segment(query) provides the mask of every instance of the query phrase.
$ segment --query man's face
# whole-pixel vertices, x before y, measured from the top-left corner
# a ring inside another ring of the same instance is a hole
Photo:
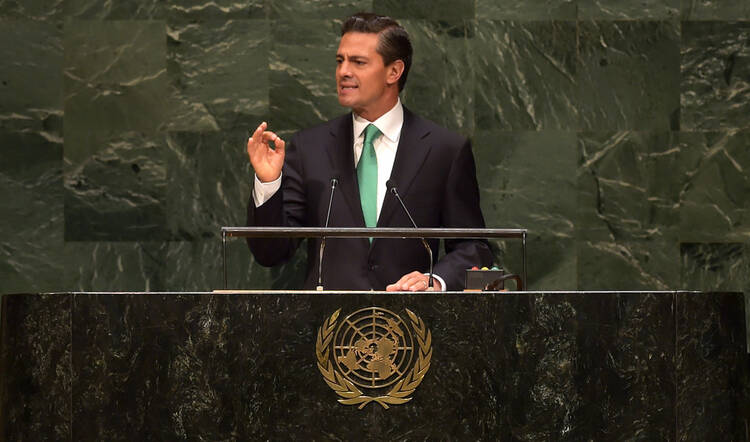
[[[336,78],[339,103],[343,106],[351,108],[359,115],[371,121],[378,117],[396,103],[394,98],[398,96],[397,87],[393,79],[393,70],[385,66],[381,55],[376,52],[379,36],[373,33],[348,32],[342,36],[336,57],[337,61]]]

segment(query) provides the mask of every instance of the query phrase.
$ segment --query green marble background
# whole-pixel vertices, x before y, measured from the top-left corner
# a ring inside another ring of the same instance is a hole
[[[220,225],[242,225],[252,176],[244,151],[245,136],[263,119],[284,135],[343,113],[336,100],[333,74],[340,19],[357,10],[372,10],[397,17],[412,34],[417,58],[402,100],[413,110],[473,139],[484,210],[489,227],[529,228],[530,288],[540,290],[606,290],[683,289],[750,291],[750,1],[652,0],[633,2],[610,0],[464,0],[425,2],[397,0],[181,1],[0,0],[0,239],[0,293],[84,290],[208,290],[220,287]],[[295,287],[304,256],[282,268],[266,270],[254,264],[242,241],[232,241],[229,248],[231,287]],[[512,271],[519,271],[519,244],[496,242],[496,256]]]

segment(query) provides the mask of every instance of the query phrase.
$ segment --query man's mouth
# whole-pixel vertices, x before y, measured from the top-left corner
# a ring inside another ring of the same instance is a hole
[[[340,87],[342,91],[351,90],[357,89],[358,87],[354,85],[341,85],[341,87]]]

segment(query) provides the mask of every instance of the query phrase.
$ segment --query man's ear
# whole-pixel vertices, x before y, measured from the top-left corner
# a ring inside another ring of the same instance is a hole
[[[404,71],[405,66],[403,60],[398,59],[387,66],[387,84],[391,85],[397,83],[402,75]]]

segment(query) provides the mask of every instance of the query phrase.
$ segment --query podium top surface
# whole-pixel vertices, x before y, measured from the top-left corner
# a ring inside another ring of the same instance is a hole
[[[656,294],[660,295],[675,294],[705,294],[722,293],[743,294],[742,292],[720,291],[670,290],[655,290],[651,291],[643,290],[634,291],[618,290],[574,291],[495,291],[491,292],[471,291],[425,292],[403,292],[326,290],[322,291],[310,290],[228,290],[218,289],[211,291],[165,291],[161,292],[153,291],[148,292],[138,291],[101,291],[79,292],[71,291],[28,293],[12,293],[2,294],[3,296],[20,295],[163,295],[226,295],[230,294],[245,295],[387,295],[391,296],[398,295],[442,296],[451,295],[481,296],[486,295],[596,295],[619,294]]]

